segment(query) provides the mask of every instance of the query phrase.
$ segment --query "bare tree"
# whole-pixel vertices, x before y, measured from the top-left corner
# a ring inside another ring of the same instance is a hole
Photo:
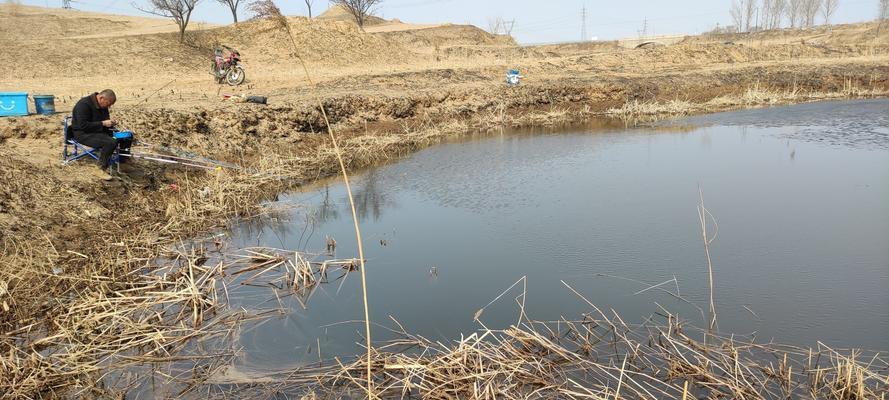
[[[373,12],[376,6],[383,2],[381,0],[331,0],[331,3],[343,7],[353,17],[360,27],[363,27],[367,19]]]
[[[733,0],[730,9],[730,14],[734,24],[737,28],[739,32],[744,31],[749,32],[754,23],[753,19],[757,9],[757,0]]]
[[[150,9],[143,9],[134,3],[133,6],[142,11],[150,14],[173,19],[177,25],[179,30],[179,41],[184,43],[184,36],[186,28],[189,23],[193,10],[200,0],[149,0],[148,3],[151,7]]]
[[[826,25],[829,25],[832,17],[838,8],[839,0],[824,0],[822,4],[821,11],[822,16]]]
[[[215,0],[218,2],[228,7],[231,11],[233,18],[233,23],[238,23],[238,10],[241,0]]]
[[[770,22],[770,12],[772,5],[773,0],[762,0],[759,7],[760,13],[760,20],[759,24],[762,29],[772,29]]]
[[[785,0],[762,0],[761,13],[762,26],[766,29],[776,29],[780,28],[785,6]]]
[[[313,17],[312,12],[313,0],[304,0],[305,3],[308,11],[308,18],[312,18]]]
[[[737,29],[739,33],[743,27],[744,17],[742,7],[741,0],[733,0],[729,11],[734,25]]]
[[[802,19],[804,2],[805,0],[787,0],[786,6],[784,10],[791,28],[795,28],[802,25]]]
[[[247,5],[247,10],[253,13],[253,18],[258,19],[264,19],[272,17],[283,17],[280,10],[272,0],[256,0]]]
[[[815,19],[820,9],[822,4],[822,0],[804,0],[802,9],[803,13],[804,26],[811,27],[815,25]]]
[[[771,12],[773,20],[774,28],[779,30],[782,26],[782,22],[785,11],[788,6],[787,0],[773,0],[773,8]]]
[[[743,9],[745,22],[744,24],[746,32],[750,32],[755,22],[753,19],[755,14],[757,10],[756,0],[742,0]]]
[[[875,34],[878,36],[879,35],[884,23],[889,17],[889,0],[880,0],[878,4],[878,9],[877,20],[878,22]]]

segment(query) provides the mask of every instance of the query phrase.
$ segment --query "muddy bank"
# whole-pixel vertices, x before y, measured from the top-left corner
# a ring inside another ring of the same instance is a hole
[[[372,94],[373,77],[354,93],[324,97],[323,105],[336,130],[361,134],[367,124],[369,134],[394,134],[403,125],[464,121],[476,128],[487,128],[491,119],[497,120],[494,125],[504,124],[516,126],[537,122],[528,115],[564,110],[571,110],[552,122],[568,122],[585,118],[589,114],[600,113],[633,101],[654,103],[680,100],[694,104],[706,104],[717,98],[736,99],[735,104],[711,105],[694,110],[698,112],[721,111],[735,107],[765,105],[843,96],[852,98],[873,96],[889,91],[889,66],[877,63],[847,65],[775,67],[756,66],[713,72],[662,74],[657,76],[534,82],[515,88],[494,84],[433,90],[423,87],[400,95]],[[304,99],[271,98],[271,105],[234,104],[208,99],[201,105],[185,108],[168,108],[154,104],[139,106],[122,106],[115,110],[115,118],[137,133],[141,139],[221,157],[244,154],[259,149],[264,145],[277,146],[299,143],[313,134],[324,132],[324,125],[318,105],[307,92]],[[33,116],[25,118],[8,118],[0,122],[0,140],[11,138],[50,139],[58,135],[62,116]],[[427,74],[446,75],[446,71],[409,73],[402,77],[386,75],[386,83],[396,80],[407,82],[417,80],[434,81]],[[321,95],[346,91],[354,82],[339,80],[321,85],[317,90]],[[751,90],[774,94],[777,99],[744,99]],[[389,91],[397,89],[397,85],[387,84]]]
[[[353,151],[345,154],[353,168],[396,156],[444,136],[511,127],[566,124],[605,114],[631,103],[655,105],[681,99],[680,109],[654,108],[656,113],[677,115],[832,98],[851,98],[875,96],[889,92],[889,65],[865,64],[851,69],[845,66],[818,67],[818,73],[807,68],[781,69],[754,66],[729,72],[667,75],[644,78],[613,78],[599,81],[534,83],[511,89],[501,85],[434,92],[422,91],[399,96],[352,94],[324,98],[323,104],[335,129]],[[62,114],[0,120],[0,141],[7,140],[4,177],[22,184],[3,188],[1,218],[7,222],[0,236],[4,240],[44,237],[36,247],[51,245],[86,253],[96,249],[73,247],[68,236],[58,234],[78,223],[71,219],[43,217],[40,210],[29,217],[25,211],[60,194],[41,188],[62,187],[71,204],[64,208],[74,215],[89,216],[98,203],[109,214],[126,217],[136,211],[141,225],[165,222],[169,214],[167,186],[182,179],[185,170],[147,164],[137,178],[104,186],[78,176],[86,166],[56,167]],[[123,106],[114,111],[114,117],[146,143],[172,147],[221,159],[240,162],[253,169],[266,167],[272,158],[299,164],[299,169],[269,189],[257,183],[256,198],[267,197],[289,185],[333,173],[321,112],[312,100],[273,102],[269,106],[221,102],[184,109],[149,106]],[[201,171],[190,171],[189,180],[196,182],[209,178]],[[27,152],[36,152],[37,165],[28,161]],[[225,217],[240,210],[220,210]],[[219,221],[201,224],[215,226]]]

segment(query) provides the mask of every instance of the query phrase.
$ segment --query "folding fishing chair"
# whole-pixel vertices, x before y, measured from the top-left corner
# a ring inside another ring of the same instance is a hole
[[[99,150],[82,144],[76,141],[73,135],[72,128],[70,124],[71,116],[65,116],[63,124],[63,166],[69,163],[81,159],[85,157],[89,157],[97,161],[99,160]],[[117,165],[120,159],[119,148],[115,148],[114,152],[109,161],[109,165]]]

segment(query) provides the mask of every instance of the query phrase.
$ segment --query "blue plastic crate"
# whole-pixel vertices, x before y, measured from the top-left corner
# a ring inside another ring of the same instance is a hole
[[[28,94],[24,92],[0,92],[0,116],[24,116],[28,115]]]

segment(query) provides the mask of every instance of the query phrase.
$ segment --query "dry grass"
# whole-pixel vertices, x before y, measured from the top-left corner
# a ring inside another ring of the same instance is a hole
[[[795,87],[784,90],[777,90],[764,87],[758,82],[748,88],[740,95],[725,96],[714,98],[704,105],[718,108],[730,108],[779,105],[821,100],[838,99],[849,99],[872,98],[886,96],[889,92],[874,86],[870,88],[863,88],[851,78],[845,78],[843,89],[831,92],[819,91],[805,91]]]
[[[680,100],[672,100],[665,102],[647,102],[634,99],[634,100],[625,103],[619,108],[612,108],[606,111],[606,114],[618,117],[624,119],[636,119],[647,116],[664,116],[673,117],[689,115],[699,109],[699,105]]]
[[[217,251],[204,251],[200,244],[189,253],[177,252],[154,268],[141,270],[130,281],[94,276],[87,290],[67,294],[54,300],[61,306],[49,325],[36,322],[4,334],[0,340],[6,351],[0,359],[0,387],[5,388],[0,399],[32,398],[51,395],[77,397],[88,394],[104,397],[122,393],[143,383],[146,376],[130,373],[138,367],[147,365],[167,370],[161,386],[192,390],[221,368],[230,365],[237,352],[230,342],[238,337],[233,333],[244,322],[259,319],[269,313],[257,314],[229,307],[231,297],[238,296],[238,287],[253,284],[292,292],[304,305],[319,284],[342,279],[358,267],[355,259],[311,261],[307,254],[271,249],[245,249],[232,254],[223,253],[216,242]]]
[[[757,82],[739,94],[733,94],[714,98],[702,103],[696,103],[677,99],[661,102],[655,100],[643,101],[636,99],[626,102],[620,108],[611,108],[605,111],[604,115],[613,116],[630,122],[648,122],[708,112],[722,111],[745,108],[791,104],[822,100],[843,99],[858,99],[882,97],[889,95],[889,91],[884,90],[875,85],[864,89],[856,80],[846,77],[844,83],[843,88],[836,91],[827,92],[823,91],[805,91],[795,87],[785,90],[780,90],[767,88]]]
[[[5,333],[2,340],[7,353],[0,361],[0,387],[7,388],[1,398],[30,398],[52,394],[77,395],[86,391],[100,390],[95,385],[107,367],[122,369],[145,362],[174,361],[191,340],[198,337],[207,338],[226,330],[237,318],[231,313],[221,315],[216,290],[221,268],[204,266],[200,257],[182,255],[157,272],[141,274],[130,282],[98,276],[93,277],[87,289],[55,298],[59,306],[49,325],[36,322]],[[209,354],[198,358],[218,358],[221,354]],[[78,279],[72,276],[59,279]]]
[[[590,399],[682,399],[686,398],[805,399],[827,399],[842,400],[879,399],[889,388],[887,360],[879,354],[837,350],[822,344],[809,349],[721,336],[689,326],[676,316],[663,310],[640,325],[628,325],[615,313],[606,314],[566,284],[568,288],[589,304],[591,310],[578,320],[532,321],[521,310],[518,323],[505,329],[491,329],[483,324],[480,330],[451,343],[444,343],[409,334],[396,320],[392,329],[401,338],[375,347],[371,364],[374,386],[382,398],[407,398],[518,399],[541,398]],[[275,393],[304,394],[311,390],[311,397],[339,398],[360,395],[368,365],[363,355],[348,363],[332,360],[319,366],[257,378],[257,386],[222,385],[216,388],[221,392],[241,396]],[[270,380],[274,384],[258,384]]]

